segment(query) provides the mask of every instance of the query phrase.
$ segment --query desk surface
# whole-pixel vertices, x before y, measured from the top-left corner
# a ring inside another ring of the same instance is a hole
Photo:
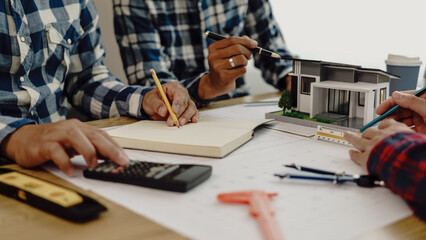
[[[41,178],[78,191],[96,199],[108,208],[108,211],[101,214],[99,218],[88,223],[82,224],[71,223],[51,215],[38,210],[27,205],[0,195],[0,231],[2,239],[59,239],[78,239],[83,236],[87,239],[101,239],[105,240],[114,239],[187,239],[184,237],[166,228],[101,197],[98,196],[92,192],[83,190],[47,172],[40,168],[30,169],[24,169],[14,164],[6,166],[8,167]],[[413,216],[407,218],[388,226],[371,232],[359,239],[426,239],[426,224]],[[248,102],[256,101],[270,97],[279,96],[277,93],[272,93],[227,100],[213,103],[206,109],[210,109]],[[98,127],[116,126],[134,122],[137,120],[124,117],[87,122],[89,124]]]

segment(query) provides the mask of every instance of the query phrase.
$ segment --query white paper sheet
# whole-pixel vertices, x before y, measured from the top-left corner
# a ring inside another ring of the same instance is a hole
[[[175,193],[122,184],[98,181],[83,178],[80,171],[76,170],[76,176],[72,178],[67,177],[54,166],[48,165],[46,169],[83,188],[88,189],[129,209],[153,220],[190,238],[197,239],[263,239],[256,221],[249,213],[249,205],[220,203],[217,199],[217,194],[227,192],[260,189],[269,192],[277,192],[278,196],[272,199],[277,221],[286,239],[351,239],[409,216],[411,212],[403,200],[386,188],[361,188],[349,183],[339,186],[328,183],[297,180],[281,180],[273,176],[274,173],[295,172],[291,169],[287,169],[281,165],[293,163],[333,171],[342,171],[353,174],[366,173],[350,160],[348,154],[348,147],[297,136],[265,128],[257,129],[253,139],[223,159],[215,159],[142,151],[126,150],[132,159],[158,162],[207,164],[213,167],[212,177],[187,193]],[[76,157],[72,160],[79,166],[85,166],[81,157]],[[216,117],[214,110],[208,113]],[[218,110],[219,115],[224,113]]]

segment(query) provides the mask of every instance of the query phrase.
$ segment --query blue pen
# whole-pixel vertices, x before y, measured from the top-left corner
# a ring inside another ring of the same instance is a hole
[[[399,105],[395,105],[395,106],[391,108],[386,112],[370,122],[364,126],[360,128],[360,132],[362,132],[366,130],[368,128],[376,124],[382,120],[388,117],[389,116],[399,108],[401,107]],[[426,86],[425,86],[419,90],[413,94],[415,95],[413,96],[419,96],[425,92],[426,90]]]

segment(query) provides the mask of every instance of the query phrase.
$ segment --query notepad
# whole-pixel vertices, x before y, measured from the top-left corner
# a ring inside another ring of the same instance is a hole
[[[222,158],[248,141],[252,138],[254,129],[258,126],[266,122],[271,121],[270,119],[235,119],[213,118],[200,118],[198,123],[189,123],[179,128],[173,127],[168,127],[164,121],[156,121],[144,120],[108,131],[108,134],[124,148],[128,148],[163,152],[189,155]]]

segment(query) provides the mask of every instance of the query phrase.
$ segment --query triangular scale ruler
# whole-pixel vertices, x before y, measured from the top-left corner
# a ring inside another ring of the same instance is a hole
[[[320,140],[335,143],[341,144],[343,145],[352,146],[349,142],[344,139],[344,131],[342,130],[335,129],[318,125],[316,134],[313,139]]]

